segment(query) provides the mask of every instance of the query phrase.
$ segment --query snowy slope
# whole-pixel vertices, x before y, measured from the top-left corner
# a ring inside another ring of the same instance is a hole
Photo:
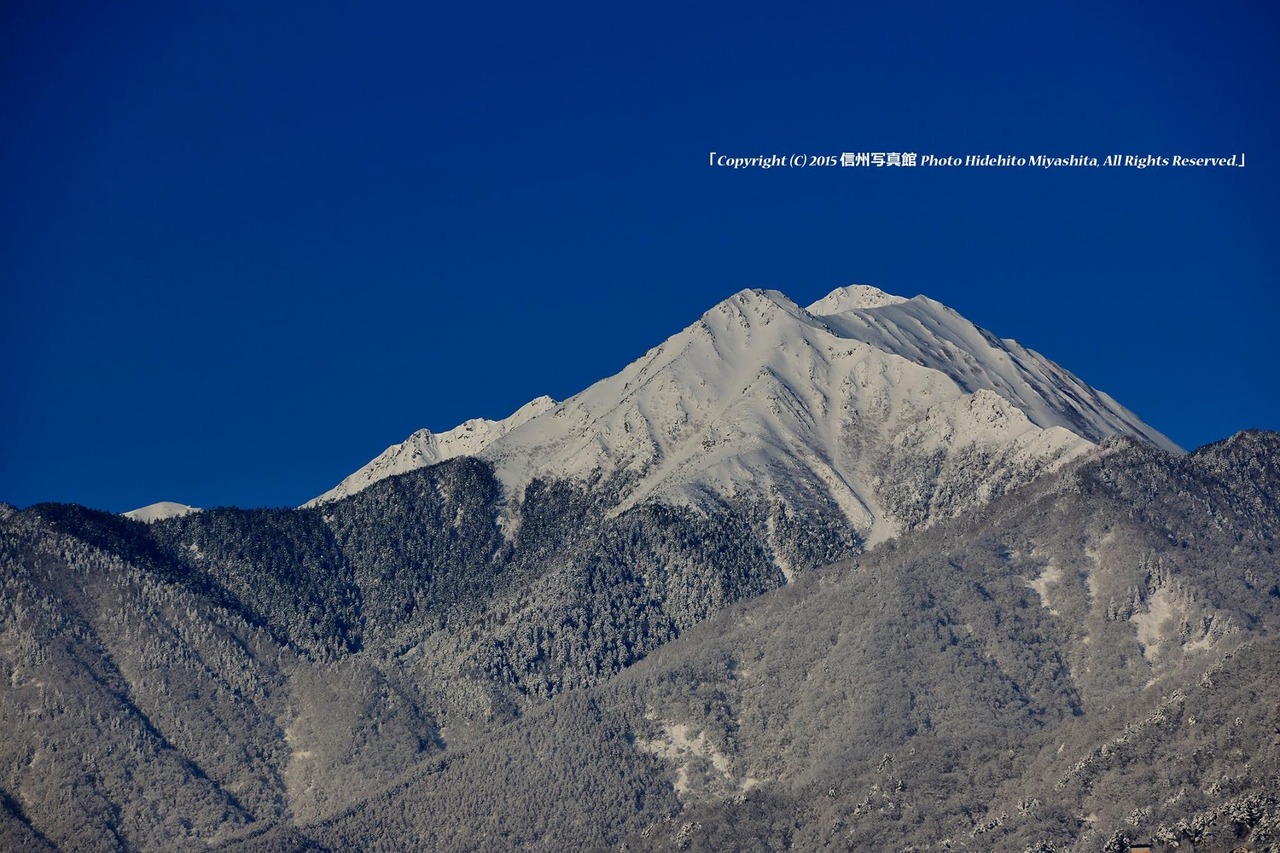
[[[172,517],[179,517],[196,512],[200,512],[202,508],[194,507],[179,503],[167,501],[162,501],[123,513],[127,517],[141,522],[149,523]]]
[[[860,534],[873,542],[940,514],[953,514],[1075,457],[1109,434],[1129,434],[1171,449],[1174,445],[1106,396],[1092,390],[1066,371],[1013,342],[999,340],[932,299],[905,299],[862,286],[838,289],[805,310],[777,291],[747,290],[735,295],[616,375],[605,379],[490,445],[484,452],[514,495],[534,476],[583,478],[620,473],[627,481],[621,508],[652,497],[696,504],[712,496],[754,495],[802,511],[829,498]]]
[[[962,511],[1076,457],[1107,436],[1123,433],[1175,451],[1177,447],[1106,395],[1092,389],[1060,367],[1012,341],[999,339],[927,297],[904,299],[865,285],[837,289],[805,310],[777,291],[743,290],[713,308],[694,323],[622,370],[558,405],[545,402],[538,411],[481,442],[475,453],[493,462],[501,480],[516,501],[533,477],[607,481],[619,491],[617,510],[654,498],[699,506],[710,500],[753,500],[770,506],[770,526],[794,514],[836,516],[869,543]],[[340,485],[348,494],[387,473],[440,460],[417,448],[414,436]]]
[[[1112,434],[1131,434],[1171,451],[1180,449],[1107,395],[1094,390],[1057,365],[1013,340],[1000,340],[961,317],[951,309],[924,296],[874,306],[877,310],[861,310],[866,306],[832,300],[832,295],[809,307],[809,312],[821,316],[835,334],[868,343],[944,373],[965,390],[989,389],[1011,401],[1039,426],[1060,425],[1096,442]]]
[[[471,419],[454,428],[437,434],[425,429],[415,432],[406,441],[389,447],[367,464],[346,478],[332,489],[304,504],[308,507],[339,499],[355,493],[384,478],[458,457],[478,454],[496,439],[535,416],[551,409],[555,404],[551,397],[543,396],[530,401],[504,420]]]

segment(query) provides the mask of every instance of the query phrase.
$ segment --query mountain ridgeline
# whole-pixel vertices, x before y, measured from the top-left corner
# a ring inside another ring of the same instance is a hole
[[[531,480],[605,482],[614,487],[612,513],[651,500],[700,508],[726,497],[748,496],[771,504],[771,525],[795,514],[838,522],[869,544],[965,510],[1077,457],[1109,435],[1128,435],[1177,453],[1177,446],[1108,397],[1041,356],[975,326],[948,308],[923,296],[907,300],[863,286],[838,289],[805,309],[776,291],[750,290],[737,293],[618,373],[557,404],[539,397],[502,422],[468,422],[431,440],[421,432],[392,447],[309,506],[355,493],[377,479],[464,452],[491,461],[507,495],[517,501]]]
[[[855,286],[802,309],[777,292],[744,290],[625,369],[560,404],[541,397],[508,419],[413,435],[299,510],[147,509],[142,521],[67,504],[0,509],[0,653],[10,674],[0,700],[0,848],[41,850],[722,849],[1122,850],[1138,839],[1190,851],[1280,844],[1280,559],[1280,434],[1247,432],[1187,455],[1128,411],[1041,356],[977,328],[940,304]]]

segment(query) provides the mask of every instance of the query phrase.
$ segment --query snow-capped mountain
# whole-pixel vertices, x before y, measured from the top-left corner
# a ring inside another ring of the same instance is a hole
[[[339,499],[355,493],[384,478],[431,465],[453,458],[478,454],[494,441],[530,419],[553,408],[556,403],[549,397],[543,396],[530,401],[504,420],[470,419],[454,428],[437,434],[425,429],[415,432],[404,442],[391,446],[333,488],[303,505],[308,507]]]
[[[476,440],[452,444],[449,457],[473,453],[490,461],[516,501],[532,478],[609,479],[620,489],[618,511],[650,498],[697,506],[708,500],[743,498],[764,501],[778,512],[837,513],[869,543],[974,505],[1070,460],[1110,435],[1128,435],[1173,451],[1176,446],[1106,395],[1016,341],[999,339],[923,295],[908,300],[865,285],[837,289],[805,309],[777,291],[744,290],[715,306],[694,323],[622,370],[556,406],[543,397],[487,429],[471,428]],[[437,438],[421,432],[383,454],[316,502],[351,493],[383,477],[442,460],[443,436],[469,429],[466,424]]]
[[[161,501],[123,513],[124,516],[138,521],[149,523],[169,518],[180,517],[196,512],[201,512],[201,508],[170,501]]]

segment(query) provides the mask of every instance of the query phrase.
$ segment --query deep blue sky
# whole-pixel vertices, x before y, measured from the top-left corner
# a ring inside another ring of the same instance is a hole
[[[1188,448],[1252,427],[1280,429],[1278,378],[1280,31],[1267,3],[1078,3],[671,6],[517,4],[443,10],[437,4],[245,3],[64,4],[47,0],[9,0],[0,12],[0,382],[0,501],[72,501],[119,511],[166,498],[199,505],[293,505],[315,495],[418,427],[445,429],[470,416],[502,417],[539,393],[564,398],[618,369],[741,287],[777,287],[804,305],[842,283],[870,283],[903,296],[924,293],[1058,361]],[[709,153],[893,151],[945,154],[1248,154],[1245,170],[714,170],[706,164]]]

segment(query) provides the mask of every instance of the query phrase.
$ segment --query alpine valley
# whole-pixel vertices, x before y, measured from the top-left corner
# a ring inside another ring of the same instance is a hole
[[[1034,351],[981,329],[938,302],[853,285],[802,308],[777,291],[740,291],[622,370],[562,402],[538,397],[503,421],[472,420],[444,433],[416,432],[299,509],[203,509],[165,501],[121,516],[69,504],[0,505],[0,728],[0,848],[7,850],[710,850],[1123,851],[1142,841],[1161,851],[1280,850],[1280,433],[1247,431],[1187,454],[1124,407]]]

